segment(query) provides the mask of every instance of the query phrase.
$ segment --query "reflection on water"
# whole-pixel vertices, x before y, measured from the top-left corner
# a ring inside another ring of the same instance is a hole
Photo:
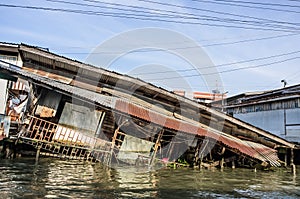
[[[136,168],[118,168],[112,169],[96,164],[85,163],[74,161],[66,161],[54,159],[40,159],[39,165],[35,165],[34,159],[21,158],[14,160],[0,160],[0,198],[109,198],[234,198],[300,198],[300,178],[291,174],[284,170],[273,172],[256,172],[246,169],[237,169],[233,170],[228,168],[223,171],[218,170],[166,169],[146,172]]]

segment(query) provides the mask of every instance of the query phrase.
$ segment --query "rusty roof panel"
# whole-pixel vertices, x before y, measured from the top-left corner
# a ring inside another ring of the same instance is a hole
[[[128,114],[147,121],[150,121],[167,128],[184,132],[188,133],[197,134],[201,136],[206,136],[215,139],[230,148],[235,149],[246,155],[264,162],[269,162],[273,166],[280,166],[279,160],[277,156],[276,150],[272,149],[261,144],[251,142],[247,141],[241,140],[232,136],[223,134],[222,132],[218,132],[208,131],[205,129],[200,127],[193,124],[188,123],[156,113],[133,104],[122,100],[117,100],[115,106],[117,110]]]

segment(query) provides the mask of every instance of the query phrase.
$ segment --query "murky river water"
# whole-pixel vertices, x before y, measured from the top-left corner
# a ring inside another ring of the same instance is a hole
[[[163,169],[156,171],[146,172],[142,172],[138,169],[132,168],[125,168],[109,169],[97,164],[96,165],[74,161],[66,161],[55,159],[40,159],[39,165],[35,165],[34,159],[21,158],[14,160],[0,160],[0,198],[28,198],[32,199],[37,198],[300,198],[300,177],[291,174],[284,170],[273,172],[253,172],[253,170],[243,169],[237,169],[233,170],[228,168],[223,171],[217,170],[209,170],[175,169]]]

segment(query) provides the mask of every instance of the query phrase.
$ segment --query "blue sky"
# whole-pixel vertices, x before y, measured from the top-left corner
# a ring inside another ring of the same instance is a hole
[[[216,22],[209,20],[184,19],[180,17],[170,18],[177,22],[148,21],[144,20],[79,14],[54,11],[14,8],[0,6],[0,40],[5,42],[22,43],[44,47],[55,53],[85,62],[90,54],[101,44],[118,35],[131,30],[145,28],[158,28],[167,29],[181,34],[197,43],[208,56],[219,72],[220,79],[215,81],[215,88],[223,87],[222,92],[228,91],[230,95],[248,91],[266,90],[278,88],[282,86],[281,80],[285,78],[289,85],[298,84],[300,72],[299,62],[300,52],[276,57],[273,55],[278,55],[299,51],[300,37],[299,17],[300,13],[300,3],[293,1],[251,1],[255,3],[267,3],[266,5],[254,4],[242,4],[253,8],[248,8],[236,6],[219,4],[229,2],[209,0],[205,1],[195,0],[160,2],[172,4],[177,6],[170,6],[138,0],[130,0],[109,1],[105,0],[85,1],[81,0],[71,1],[16,0],[14,1],[0,1],[0,4],[79,10],[84,11],[119,12],[124,15],[125,10],[116,10],[115,8],[127,9],[123,6],[116,6],[112,9],[106,8],[109,3],[116,3],[128,6],[136,6],[145,7],[151,13],[159,15],[163,10],[169,13],[185,13],[185,16],[195,16],[218,17],[218,20],[241,20],[256,23],[255,29],[234,28],[226,27],[215,27],[215,25],[238,25],[244,27],[251,27],[244,24],[232,24]],[[145,50],[130,53],[122,56],[112,64],[108,69],[136,76],[168,89],[206,91],[213,89],[205,83],[205,75],[195,75],[193,71],[183,71],[191,68],[189,63],[177,56],[166,51]],[[178,41],[178,43],[171,43],[172,47],[184,47],[189,48],[193,43]],[[203,11],[208,10],[216,12],[225,12],[232,15],[224,15]],[[208,24],[213,26],[185,23],[188,21]],[[271,58],[248,62],[243,61],[267,57]],[[252,7],[265,7],[278,10],[259,9]],[[86,6],[70,4],[70,2],[85,4]],[[169,69],[171,73],[158,73]],[[237,17],[245,14],[248,18]],[[266,19],[258,22],[258,18]],[[238,64],[223,65],[237,62]],[[286,23],[276,23],[273,21],[278,21]],[[247,67],[248,69],[237,69]],[[271,4],[281,4],[276,6]]]

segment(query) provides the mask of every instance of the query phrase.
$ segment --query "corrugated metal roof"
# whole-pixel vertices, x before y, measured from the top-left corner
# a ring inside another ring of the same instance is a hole
[[[249,95],[248,93],[238,94],[238,95],[227,98],[227,102],[229,103],[232,102],[232,105],[236,105],[240,104],[245,105],[253,103],[259,103],[271,101],[283,100],[286,98],[284,97],[289,97],[289,94],[299,94],[300,92],[300,84],[298,84],[293,86],[277,89],[264,91],[251,93]],[[237,102],[239,103],[233,102],[238,99],[240,99],[243,101],[241,102]]]
[[[269,162],[273,166],[280,166],[279,157],[278,159],[276,150],[272,149],[261,144],[255,143],[249,141],[245,141],[224,133],[213,130],[206,129],[183,121],[156,113],[133,104],[129,102],[123,101],[118,99],[115,106],[116,110],[129,114],[147,121],[150,121],[170,129],[177,130],[188,133],[195,134],[199,135],[203,137],[206,136],[215,139],[230,148],[235,149],[246,155],[264,162]]]
[[[242,141],[244,142],[250,146],[250,147],[256,151],[256,154],[253,155],[258,158],[259,158],[263,161],[268,162],[273,166],[280,166],[280,164],[279,159],[277,155],[277,151],[275,150],[258,143],[253,142],[249,141]]]

